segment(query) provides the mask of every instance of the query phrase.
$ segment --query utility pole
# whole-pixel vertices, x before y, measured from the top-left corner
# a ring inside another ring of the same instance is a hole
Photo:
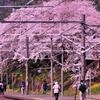
[[[63,94],[64,88],[63,89],[64,84],[64,74],[63,70],[64,66],[63,67],[64,63],[64,51],[63,44],[62,35],[61,37],[62,45],[61,49],[62,47],[62,51],[61,62],[62,63],[61,70],[61,96],[63,96],[64,92]]]
[[[29,37],[26,36],[26,54],[27,58],[25,67],[27,68],[25,68],[26,72],[26,94],[29,94],[29,87],[28,76],[29,72],[28,74],[28,65],[29,53]]]
[[[82,15],[82,36],[81,34],[82,38],[82,44],[83,48],[81,48],[82,50],[82,60],[81,73],[81,78],[84,82],[85,80],[85,72],[86,68],[85,61],[86,54],[85,53],[85,27],[86,29],[85,24],[85,15]]]
[[[51,36],[51,77],[50,75],[51,79],[51,96],[53,96],[53,40]]]
[[[3,59],[2,55],[0,55],[1,59],[0,57],[0,67],[1,77],[1,81],[3,81],[3,66],[2,61],[3,63]]]
[[[1,83],[3,80],[3,67],[1,62]]]

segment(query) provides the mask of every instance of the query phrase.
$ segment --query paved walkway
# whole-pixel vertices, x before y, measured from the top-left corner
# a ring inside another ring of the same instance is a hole
[[[7,98],[4,98],[1,94],[0,96],[0,100],[11,100]]]
[[[54,97],[52,97],[48,95],[31,95],[33,94],[29,95],[24,95],[11,93],[5,93],[4,97],[12,99],[23,100],[54,100]],[[74,97],[63,96],[62,98],[60,95],[59,100],[74,100]],[[92,94],[91,99],[89,98],[86,100],[100,100],[100,95],[93,95]],[[78,96],[76,100],[79,100]]]

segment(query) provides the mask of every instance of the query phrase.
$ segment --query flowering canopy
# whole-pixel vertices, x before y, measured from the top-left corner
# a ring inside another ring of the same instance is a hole
[[[0,45],[1,43],[0,49],[3,50],[9,50],[9,52],[13,53],[13,55],[9,57],[11,58],[26,59],[26,36],[30,37],[29,38],[29,52],[30,58],[34,59],[41,58],[41,59],[45,57],[45,55],[49,55],[50,57],[51,49],[51,43],[50,39],[51,35],[53,39],[53,44],[54,54],[61,53],[62,48],[62,40],[65,47],[65,51],[68,53],[67,56],[65,63],[71,67],[75,60],[75,58],[79,57],[80,58],[82,51],[81,52],[82,47],[81,43],[82,39],[82,28],[81,24],[73,23],[48,23],[50,24],[44,23],[23,23],[25,24],[19,23],[0,23],[0,39],[1,37]],[[94,50],[99,49],[100,49],[99,40],[100,36],[99,31],[100,33],[100,29],[96,27],[90,27],[90,25],[96,25],[100,23],[100,16],[99,12],[97,12],[93,6],[91,1],[86,0],[80,1],[82,0],[71,0],[73,1],[67,0],[51,0],[47,2],[43,1],[43,6],[47,6],[49,7],[23,8],[17,9],[12,12],[9,17],[5,18],[5,20],[12,21],[60,21],[82,21],[82,15],[84,14],[86,17],[86,25],[87,23],[86,30],[86,35],[85,33],[86,39],[86,45],[85,50],[87,54],[86,58],[88,59],[92,58],[93,59],[97,59],[98,56],[99,58],[98,52],[94,52]],[[5,56],[4,59],[6,58]]]

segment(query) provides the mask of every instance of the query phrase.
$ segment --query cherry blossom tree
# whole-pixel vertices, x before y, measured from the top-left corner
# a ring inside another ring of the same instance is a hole
[[[0,23],[1,31],[0,37],[1,39],[1,50],[5,50],[9,48],[10,51],[13,51],[14,55],[12,58],[16,59],[17,58],[23,60],[21,59],[26,59],[26,36],[30,37],[29,38],[29,50],[30,58],[33,59],[44,58],[46,54],[50,56],[51,51],[50,44],[51,43],[50,39],[51,35],[53,39],[53,44],[54,54],[57,55],[57,53],[61,53],[62,47],[62,39],[65,50],[66,53],[67,51],[67,56],[65,62],[65,66],[70,67],[76,66],[75,65],[76,60],[77,56],[79,60],[77,63],[78,63],[82,60],[80,59],[82,51],[81,52],[82,47],[81,43],[82,39],[82,31],[81,24],[70,23],[62,24],[63,23],[57,24],[53,23],[49,24],[45,23],[37,23],[39,24],[33,23],[23,23],[25,24],[19,23],[8,23],[4,24]],[[48,2],[46,1],[43,2],[43,5],[49,7],[23,8],[17,9],[12,12],[5,20],[12,21],[12,20],[21,21],[35,21],[33,20],[40,21],[60,21],[58,20],[65,21],[82,21],[82,15],[84,14],[86,17],[86,35],[85,33],[86,41],[85,39],[86,45],[85,49],[86,55],[86,59],[96,59],[94,55],[96,55],[96,51],[94,54],[94,49],[98,46],[100,42],[99,43],[100,34],[99,36],[100,29],[97,27],[93,27],[93,25],[99,25],[100,21],[97,19],[100,19],[100,14],[96,10],[94,6],[93,7],[93,2],[88,0],[49,0]],[[56,61],[56,56],[54,58]]]

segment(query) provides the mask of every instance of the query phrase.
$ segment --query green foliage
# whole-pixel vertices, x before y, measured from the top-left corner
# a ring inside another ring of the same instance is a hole
[[[91,90],[93,95],[94,94],[100,94],[100,83],[94,83],[96,84],[92,85]]]
[[[4,70],[4,72],[9,74],[14,72],[18,72],[19,68],[20,70],[19,65],[21,64],[17,59],[15,60],[9,59],[7,63],[7,66]]]
[[[48,83],[48,91],[50,91],[50,74],[49,76],[50,72],[50,69],[49,70],[45,69],[41,69],[42,68],[48,68],[48,67],[50,68],[50,61],[49,59],[45,59],[41,61],[41,60],[38,59],[36,63],[33,59],[29,59],[27,63],[28,63],[29,76],[30,84],[31,86],[31,79],[33,78],[34,83],[38,84],[37,83],[38,81],[41,87],[41,85],[44,79],[46,79]],[[9,60],[7,64],[8,65],[7,70],[4,70],[8,72],[6,73],[9,73],[9,82],[10,86],[12,82],[11,76],[12,78],[11,73],[13,73],[17,74],[15,83],[13,87],[17,90],[18,87],[19,89],[18,85],[20,80],[23,79],[25,80],[25,62],[20,62],[16,59],[17,60]],[[60,84],[61,82],[61,66],[58,66],[55,62],[53,65],[54,69],[55,69],[53,73],[53,78],[55,82],[55,80],[58,81]],[[71,77],[69,72],[67,71],[65,72],[64,73],[64,89],[65,91],[69,89],[69,88],[72,83]],[[41,71],[39,74],[38,69],[40,68],[41,70]],[[22,78],[19,76],[22,75]],[[47,58],[49,57],[44,57]]]
[[[24,5],[30,0],[13,0],[13,4],[16,5]]]
[[[35,77],[35,80],[38,80],[42,85],[43,80],[48,78],[48,74],[49,73],[46,72],[42,73]]]

